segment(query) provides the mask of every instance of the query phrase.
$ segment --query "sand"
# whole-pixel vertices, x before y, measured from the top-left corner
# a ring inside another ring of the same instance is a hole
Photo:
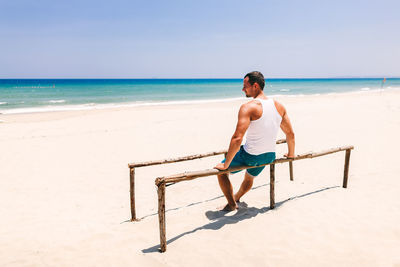
[[[218,103],[122,108],[85,111],[75,111],[6,115],[0,115],[0,266],[11,266],[260,266],[400,266],[400,166],[399,162],[400,104],[400,90],[297,97],[278,97],[288,110],[296,135],[296,153],[321,150],[342,145],[355,145],[350,162],[349,184],[347,190],[341,187],[345,152],[294,163],[294,181],[290,181],[287,163],[276,166],[276,209],[269,210],[269,174],[266,170],[256,179],[252,190],[242,198],[241,207],[238,211],[222,214],[215,209],[225,204],[215,176],[181,183],[167,188],[166,199],[167,236],[168,246],[166,253],[158,253],[159,239],[155,177],[187,171],[211,168],[221,160],[222,156],[176,164],[137,169],[137,212],[140,222],[130,222],[128,163],[226,149],[235,127],[239,105],[247,100]],[[236,190],[241,182],[243,173],[230,176]],[[278,157],[286,153],[286,145],[278,145]]]

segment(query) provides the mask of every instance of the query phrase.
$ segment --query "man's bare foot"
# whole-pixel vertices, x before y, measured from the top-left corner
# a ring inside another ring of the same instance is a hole
[[[239,208],[238,207],[238,206],[235,202],[235,206],[233,206],[233,207],[228,204],[227,204],[223,207],[218,208],[218,210],[223,211],[230,212],[228,211],[233,211]]]
[[[239,203],[240,202],[240,198],[237,197],[237,193],[235,194],[234,195],[234,199],[236,203]]]

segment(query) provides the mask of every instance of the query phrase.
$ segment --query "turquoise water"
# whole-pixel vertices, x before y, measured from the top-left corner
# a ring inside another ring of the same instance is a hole
[[[75,109],[88,109],[106,106],[160,104],[172,102],[201,101],[229,99],[244,97],[242,90],[242,79],[0,79],[0,113],[11,113]],[[365,90],[375,90],[395,88],[400,88],[400,78],[387,79],[383,85],[381,79],[375,78],[367,79],[268,79],[264,90],[267,95],[302,95],[336,93]]]

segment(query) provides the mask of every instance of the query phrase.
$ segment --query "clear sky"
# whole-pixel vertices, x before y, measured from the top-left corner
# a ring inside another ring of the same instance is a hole
[[[168,0],[152,1],[95,0],[91,1],[77,0],[60,1],[54,0],[0,0],[0,78],[240,78],[248,71],[259,70],[269,78],[280,77],[400,76],[400,0],[358,1],[351,0],[319,1],[262,0],[232,1],[219,0],[183,1]]]

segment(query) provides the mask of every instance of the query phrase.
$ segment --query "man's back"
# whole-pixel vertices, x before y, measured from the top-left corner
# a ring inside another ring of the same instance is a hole
[[[250,123],[247,131],[247,135],[246,142],[244,146],[244,150],[250,154],[257,155],[269,152],[275,152],[275,143],[282,119],[282,117],[278,111],[275,104],[274,100],[270,98],[265,99],[261,98],[257,98],[251,102],[255,102],[250,116],[255,119],[250,119]]]

